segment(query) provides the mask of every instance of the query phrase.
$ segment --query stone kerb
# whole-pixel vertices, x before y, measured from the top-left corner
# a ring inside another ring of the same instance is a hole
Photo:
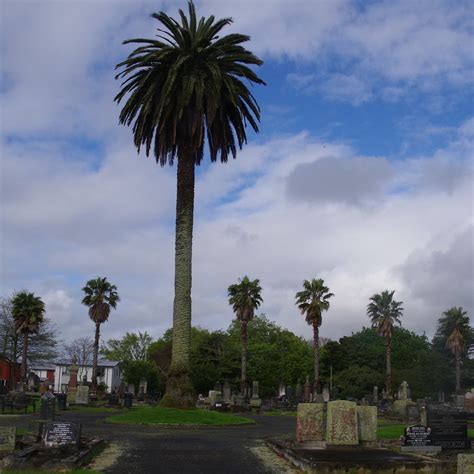
[[[297,423],[296,438],[297,442],[308,444],[315,443],[313,444],[323,443],[325,436],[325,428],[324,423],[325,413],[325,408],[323,403],[299,403],[297,409]]]
[[[360,442],[375,442],[377,439],[377,406],[357,406],[357,414],[358,436]]]
[[[357,445],[359,441],[358,433],[357,414],[357,404],[354,402],[338,400],[340,401],[332,401],[327,403],[327,433],[326,440],[329,445]]]

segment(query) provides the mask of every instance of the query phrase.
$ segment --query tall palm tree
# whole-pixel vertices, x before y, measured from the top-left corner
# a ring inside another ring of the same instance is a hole
[[[89,317],[96,325],[93,352],[93,362],[92,385],[95,390],[97,387],[97,372],[98,356],[100,333],[100,325],[108,320],[111,308],[116,309],[117,304],[120,300],[116,286],[107,281],[107,277],[99,278],[89,280],[86,285],[82,290],[85,294],[82,303],[89,307]]]
[[[241,366],[241,393],[244,393],[247,386],[246,369],[248,334],[248,323],[254,318],[254,312],[260,305],[263,301],[261,294],[262,289],[258,279],[251,280],[245,275],[237,284],[233,284],[228,287],[229,304],[232,305],[235,314],[241,325],[241,339],[242,343]]]
[[[188,17],[179,9],[180,22],[162,12],[151,15],[159,22],[158,39],[131,39],[124,42],[140,45],[116,67],[123,70],[115,77],[125,79],[115,101],[119,103],[129,96],[120,114],[120,123],[129,126],[133,123],[134,143],[138,151],[144,145],[147,157],[151,149],[159,165],[171,164],[177,159],[177,186],[175,254],[175,296],[173,310],[173,337],[172,360],[167,381],[167,390],[161,405],[186,407],[194,405],[193,390],[189,375],[190,367],[192,248],[195,168],[203,159],[206,137],[211,161],[227,162],[229,155],[236,157],[237,146],[241,149],[246,140],[246,124],[258,132],[259,106],[245,83],[265,84],[248,66],[261,65],[262,61],[240,45],[250,39],[247,35],[235,34],[218,37],[221,30],[233,21],[229,17],[216,21],[214,17],[197,19],[194,5],[190,1]]]
[[[391,347],[394,328],[394,323],[402,324],[400,319],[403,313],[402,302],[394,301],[393,296],[395,291],[384,290],[381,294],[375,294],[370,298],[370,302],[367,308],[367,313],[371,320],[373,328],[376,328],[379,335],[385,338],[386,364],[386,392],[389,397],[391,394],[392,376],[391,363]]]
[[[461,359],[472,340],[472,329],[469,324],[469,318],[466,311],[461,307],[453,307],[442,313],[444,314],[438,321],[437,336],[446,338],[446,347],[451,350],[455,358],[456,378],[456,393],[459,393],[461,388]]]
[[[34,295],[35,294],[24,291],[15,295],[12,301],[12,313],[14,320],[16,333],[22,336],[23,340],[23,349],[21,371],[22,382],[25,387],[27,380],[27,369],[28,341],[29,335],[37,333],[41,324],[44,319],[45,305],[41,298]]]
[[[320,391],[319,371],[319,328],[322,323],[322,312],[328,310],[330,306],[329,299],[335,295],[329,292],[329,288],[324,285],[324,279],[313,279],[311,280],[304,280],[303,285],[304,289],[295,295],[297,305],[301,312],[305,317],[308,324],[313,326],[313,339],[314,361],[314,392],[317,393]]]

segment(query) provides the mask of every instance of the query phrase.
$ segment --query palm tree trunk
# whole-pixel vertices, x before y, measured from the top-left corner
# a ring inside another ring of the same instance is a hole
[[[460,352],[456,351],[455,359],[456,379],[456,394],[459,394],[461,391],[461,378],[460,369],[461,361]]]
[[[391,391],[392,381],[391,360],[391,342],[390,338],[387,337],[385,341],[386,359],[386,392],[388,397],[391,398],[392,393]]]
[[[95,339],[94,341],[93,358],[92,383],[92,386],[93,390],[97,390],[97,376],[98,354],[99,349],[100,331],[100,322],[96,322]]]
[[[189,376],[190,368],[191,314],[192,259],[193,214],[194,206],[195,166],[193,153],[188,149],[180,150],[178,160],[177,183],[176,220],[175,260],[175,296],[173,310],[173,333],[172,358],[168,376],[166,393],[162,401],[162,406],[185,407],[190,407],[194,405],[194,397],[192,384]]]
[[[319,327],[315,324],[313,324],[313,336],[314,358],[314,394],[318,393],[320,392],[319,369]]]
[[[248,338],[248,325],[247,321],[241,321],[241,339],[242,343],[241,366],[241,393],[245,395],[245,390],[247,386],[246,373],[247,348]]]
[[[27,364],[28,342],[28,333],[24,332],[26,333],[23,333],[23,352],[22,356],[21,375],[22,383],[24,387],[24,389],[26,389],[27,379]]]

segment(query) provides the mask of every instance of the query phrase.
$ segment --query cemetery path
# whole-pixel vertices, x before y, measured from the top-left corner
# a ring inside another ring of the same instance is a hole
[[[82,423],[84,436],[100,436],[113,444],[119,454],[116,462],[104,471],[115,474],[162,473],[223,473],[227,474],[248,473],[260,474],[292,471],[283,461],[276,461],[262,442],[265,438],[272,437],[290,436],[294,433],[296,422],[295,417],[279,416],[247,416],[256,420],[256,425],[218,427],[168,427],[108,424],[103,421],[110,413],[94,414],[69,411],[61,413],[60,420]],[[14,425],[27,428],[29,417],[15,417]]]

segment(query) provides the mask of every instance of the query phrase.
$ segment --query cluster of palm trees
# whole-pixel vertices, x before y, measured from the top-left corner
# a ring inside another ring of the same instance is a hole
[[[15,331],[22,336],[23,342],[23,349],[21,367],[21,372],[22,388],[26,387],[27,371],[28,347],[29,336],[33,334],[37,334],[40,327],[43,322],[46,309],[45,304],[42,299],[31,292],[26,291],[22,291],[14,295],[12,302],[12,313],[15,325]],[[100,333],[100,325],[108,319],[111,308],[116,308],[117,303],[120,299],[118,295],[116,286],[107,281],[106,277],[103,278],[99,277],[95,279],[89,280],[83,290],[85,294],[82,303],[89,307],[89,315],[91,319],[95,324],[95,334],[93,360],[93,366],[92,385],[95,390],[97,387],[97,372],[98,356]]]
[[[303,281],[303,290],[296,293],[295,298],[297,306],[308,323],[313,329],[314,378],[313,393],[320,393],[319,360],[319,329],[322,323],[322,313],[330,308],[330,298],[334,296],[325,285],[323,279],[313,279]],[[392,380],[391,357],[392,340],[395,324],[401,325],[401,318],[403,314],[403,302],[393,299],[395,291],[385,290],[372,296],[367,307],[367,314],[371,320],[372,325],[385,340],[386,360],[386,383],[385,388],[388,395],[392,394]],[[241,369],[241,391],[244,392],[247,386],[246,371],[248,332],[248,324],[254,316],[255,311],[263,301],[261,294],[262,290],[259,279],[251,280],[245,275],[239,282],[228,287],[229,303],[241,325],[242,354]],[[466,349],[466,343],[471,333],[467,312],[460,307],[454,307],[444,312],[438,323],[438,332],[446,338],[446,347],[451,350],[455,358],[456,374],[456,392],[460,392],[460,374],[461,358]]]

